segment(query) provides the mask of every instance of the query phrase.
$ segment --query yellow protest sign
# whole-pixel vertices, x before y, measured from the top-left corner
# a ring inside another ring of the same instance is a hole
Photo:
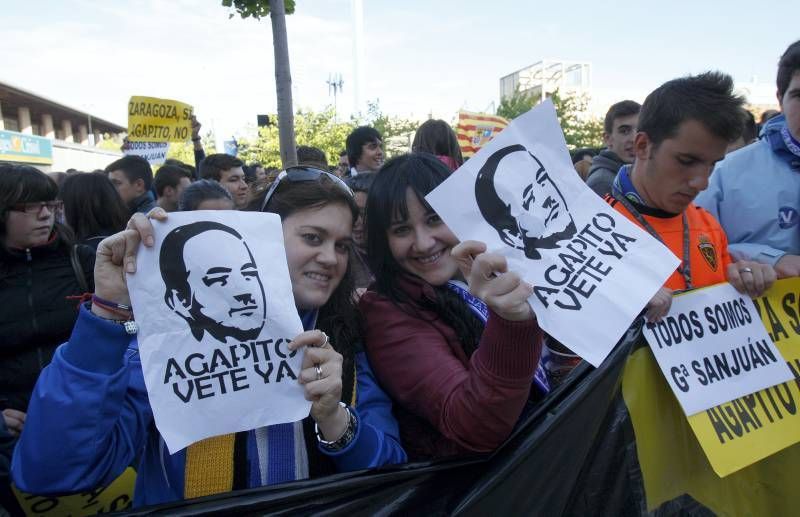
[[[178,101],[140,96],[132,96],[129,102],[128,117],[128,140],[132,142],[183,142],[189,140],[191,136],[191,118],[193,111],[192,106]]]
[[[771,337],[796,379],[731,401],[690,417],[689,422],[716,472],[721,476],[725,476],[795,443],[800,441],[800,359],[800,279],[790,279],[779,282],[763,297],[754,301],[760,316]]]
[[[115,512],[131,508],[136,474],[134,468],[128,467],[119,477],[106,487],[101,487],[84,493],[68,495],[58,497],[29,494],[13,488],[19,503],[26,516],[84,516]]]
[[[649,347],[641,347],[629,357],[623,377],[623,396],[634,426],[637,453],[644,481],[648,509],[653,510],[663,503],[686,493],[719,514],[764,515],[783,515],[800,506],[800,491],[796,490],[794,479],[800,475],[800,394],[800,278],[778,281],[765,297],[754,301],[772,339],[789,365],[796,379],[715,407],[687,419],[658,366]]]

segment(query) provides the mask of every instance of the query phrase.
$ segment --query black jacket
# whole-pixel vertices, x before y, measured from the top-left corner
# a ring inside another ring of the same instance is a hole
[[[148,191],[134,199],[129,203],[129,207],[131,215],[138,213],[147,214],[151,210],[157,206],[154,194]]]
[[[23,411],[27,410],[28,400],[41,370],[50,362],[56,347],[68,339],[78,314],[78,301],[65,298],[83,293],[70,258],[70,247],[58,237],[48,244],[27,250],[9,250],[0,245],[0,409],[9,407]],[[85,246],[77,246],[77,255],[90,292],[94,291],[93,272],[95,256],[93,250]]]
[[[591,166],[587,176],[586,184],[595,192],[602,197],[610,193],[613,182],[619,170],[625,163],[612,151],[605,149],[593,158]]]

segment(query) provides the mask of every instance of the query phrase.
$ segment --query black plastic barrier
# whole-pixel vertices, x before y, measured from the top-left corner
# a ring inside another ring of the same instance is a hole
[[[616,420],[622,371],[630,350],[641,336],[639,332],[631,331],[597,370],[583,362],[523,422],[504,445],[491,456],[474,458],[410,464],[390,468],[341,474],[323,478],[231,493],[135,510],[131,515],[286,514],[388,515],[413,513],[473,515],[532,515],[595,514],[602,508],[638,512],[645,507],[640,483],[623,466],[628,462],[636,463],[630,424],[617,425],[615,430],[609,429],[609,414]],[[615,436],[620,443],[609,443],[608,436]],[[633,458],[623,451],[633,449]]]

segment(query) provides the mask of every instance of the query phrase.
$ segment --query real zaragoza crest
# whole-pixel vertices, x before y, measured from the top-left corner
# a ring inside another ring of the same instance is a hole
[[[716,271],[718,263],[716,249],[714,245],[706,235],[700,235],[699,238],[698,248],[701,254],[713,271]]]

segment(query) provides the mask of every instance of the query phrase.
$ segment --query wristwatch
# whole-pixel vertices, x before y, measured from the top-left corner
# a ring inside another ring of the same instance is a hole
[[[348,423],[346,428],[342,435],[335,441],[328,441],[324,439],[317,424],[315,422],[315,430],[318,441],[323,448],[331,452],[340,450],[346,447],[352,441],[356,434],[358,423],[354,414],[350,409],[348,405],[340,401],[339,405],[344,408],[348,416]]]

